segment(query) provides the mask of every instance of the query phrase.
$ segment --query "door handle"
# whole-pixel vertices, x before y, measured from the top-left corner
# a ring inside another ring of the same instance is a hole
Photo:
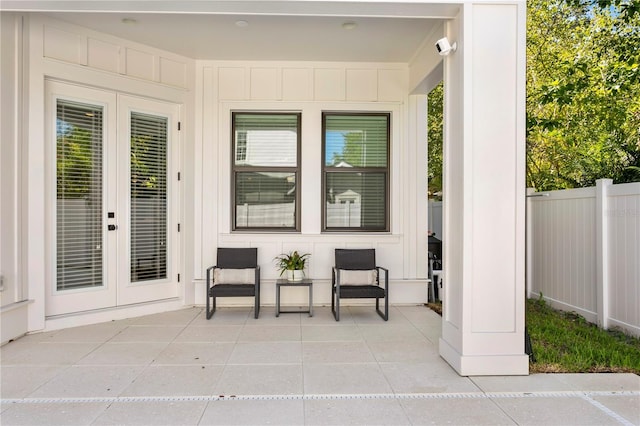
[[[111,231],[115,231],[117,229],[117,225],[111,224],[108,225],[108,230]]]

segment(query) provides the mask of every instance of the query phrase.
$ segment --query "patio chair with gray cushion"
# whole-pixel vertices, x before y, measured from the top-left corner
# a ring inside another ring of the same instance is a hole
[[[209,320],[216,310],[216,297],[255,297],[255,319],[259,317],[260,301],[260,268],[257,262],[257,248],[218,248],[217,255],[217,264],[208,268],[206,274],[207,287],[206,300],[206,316]]]
[[[389,295],[388,290],[388,269],[376,265],[375,249],[335,249],[335,265],[332,271],[332,312],[337,322],[340,318],[340,299],[367,298],[376,298],[376,311],[386,322],[388,318]],[[384,299],[384,312],[380,311],[379,302],[381,298]],[[381,272],[384,272],[384,287],[380,286]]]

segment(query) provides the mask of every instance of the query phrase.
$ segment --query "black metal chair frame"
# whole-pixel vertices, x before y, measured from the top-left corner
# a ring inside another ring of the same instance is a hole
[[[388,320],[389,302],[389,292],[388,271],[386,268],[376,265],[374,249],[335,249],[335,265],[332,270],[332,310],[335,320],[339,322],[340,314],[340,299],[355,298],[376,298],[376,312],[386,321]],[[340,283],[340,270],[375,270],[377,271],[376,278],[376,284],[366,285],[344,285]],[[380,272],[384,270],[384,289],[380,285]],[[380,311],[379,301],[380,297],[384,299],[384,312]]]
[[[428,302],[435,302],[435,282],[433,274],[434,255],[430,250],[428,253]]]
[[[206,269],[206,281],[207,285],[206,294],[206,318],[210,319],[213,315],[216,309],[216,297],[254,297],[255,301],[254,313],[257,320],[260,308],[260,268],[257,262],[257,248],[218,248],[217,255],[217,264]],[[255,269],[255,276],[253,284],[231,284],[222,282],[218,283],[214,282],[214,273],[215,269]]]

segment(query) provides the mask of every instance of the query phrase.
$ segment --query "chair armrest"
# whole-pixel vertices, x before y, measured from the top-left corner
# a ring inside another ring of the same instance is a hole
[[[333,268],[332,266],[332,285],[339,286],[340,284],[339,279],[340,273],[338,269],[334,266]]]
[[[254,283],[256,288],[256,292],[259,292],[260,286],[260,266],[258,265],[254,268],[255,272],[255,279]]]
[[[380,266],[376,266],[376,270],[378,270],[378,275],[377,273],[378,284],[379,286],[380,274],[380,270],[383,270],[385,273],[385,289],[389,288],[388,287],[388,269]]]
[[[212,272],[218,267],[216,266],[212,266],[208,268],[207,267],[206,274],[207,290],[207,295],[208,293],[208,291],[211,287],[214,282],[214,275]]]

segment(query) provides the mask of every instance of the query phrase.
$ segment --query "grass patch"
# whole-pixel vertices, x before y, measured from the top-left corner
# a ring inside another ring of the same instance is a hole
[[[574,312],[566,312],[553,309],[542,299],[531,299],[526,301],[526,323],[536,361],[530,364],[530,373],[583,373],[628,372],[640,375],[640,339],[629,336],[618,330],[602,330]],[[441,315],[442,307],[440,303],[430,303],[426,305]]]
[[[640,375],[640,339],[626,335],[618,330],[602,330],[574,312],[566,312],[553,309],[541,299],[536,300],[532,299],[526,301],[526,324],[531,339],[536,362],[530,364],[530,372],[580,372],[584,373],[617,372],[630,372]]]
[[[442,316],[442,303],[440,302],[431,302],[427,303],[427,306],[434,311],[439,315]]]

